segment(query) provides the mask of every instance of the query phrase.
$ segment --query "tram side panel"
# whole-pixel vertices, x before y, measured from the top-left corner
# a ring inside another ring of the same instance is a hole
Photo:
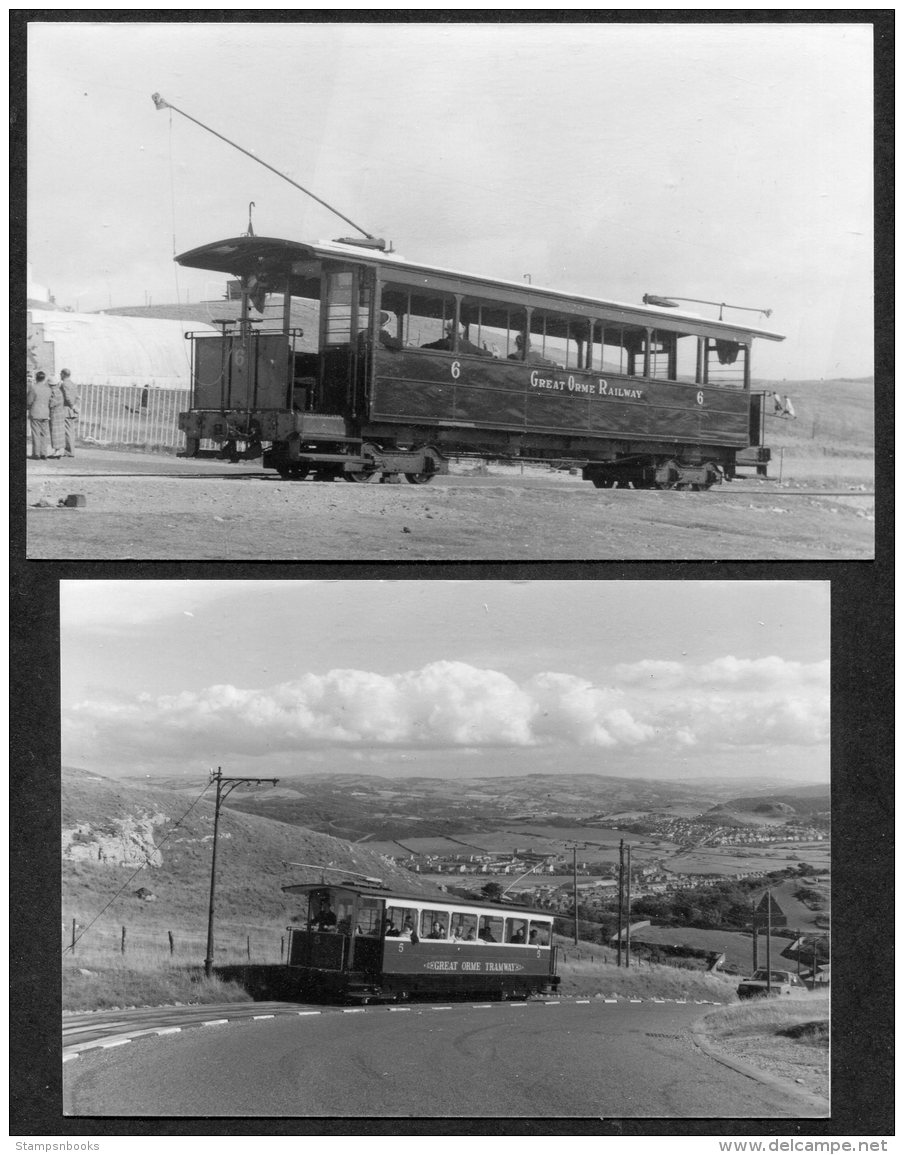
[[[561,437],[560,451],[568,453],[572,439],[600,439],[601,457],[607,454],[606,440],[657,442],[735,450],[748,446],[750,397],[746,391],[676,382],[664,382],[548,367],[510,365],[465,355],[460,357],[377,352],[369,418],[373,423],[429,423],[445,433],[445,440],[455,442],[457,430],[483,429],[488,450],[493,448],[493,432]]]

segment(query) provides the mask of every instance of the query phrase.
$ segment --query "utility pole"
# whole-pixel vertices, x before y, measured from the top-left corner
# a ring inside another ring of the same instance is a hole
[[[625,964],[626,968],[630,968],[630,937],[631,915],[631,847],[629,843],[627,847],[626,894],[626,918],[625,941]]]
[[[210,782],[216,782],[216,793],[214,827],[209,901],[207,947],[205,962],[205,976],[211,977],[214,955],[214,921],[217,847],[219,815],[222,801],[240,784],[253,782],[259,785],[264,782],[276,784],[279,779],[264,779],[244,777],[223,777],[222,768],[218,767],[216,774],[211,773]]]
[[[623,895],[624,873],[624,841],[622,838],[619,845],[618,899],[618,922],[617,945],[617,966],[622,966],[622,942],[623,920]]]
[[[575,947],[579,945],[578,907],[577,869],[576,858],[576,844],[573,848],[573,884],[574,906],[574,941]]]
[[[767,889],[766,895],[767,903],[767,929],[766,952],[767,984],[767,995],[771,995],[771,906],[772,902],[771,893],[771,889]]]

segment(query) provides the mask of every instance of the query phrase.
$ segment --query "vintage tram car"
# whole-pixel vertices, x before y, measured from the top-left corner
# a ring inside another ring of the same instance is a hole
[[[360,1002],[402,1000],[419,995],[444,997],[523,997],[555,991],[558,985],[552,914],[518,906],[481,903],[446,895],[435,898],[365,883],[330,885],[321,883],[286,885],[282,891],[302,898],[304,906],[299,925],[289,927],[288,963],[292,987],[302,999],[321,997]]]
[[[405,260],[374,241],[299,242],[247,235],[204,245],[175,258],[181,265],[230,275],[241,311],[217,333],[193,334],[191,409],[179,415],[188,455],[257,456],[285,477],[365,481],[375,476],[421,483],[447,471],[451,455],[569,463],[596,486],[704,488],[734,475],[739,464],[753,465],[764,475],[770,454],[763,442],[765,395],[751,389],[751,350],[754,339],[783,340],[778,333],[650,304],[628,304],[436,268]]]

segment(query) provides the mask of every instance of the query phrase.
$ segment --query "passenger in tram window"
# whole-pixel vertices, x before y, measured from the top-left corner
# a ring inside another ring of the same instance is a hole
[[[439,921],[433,921],[431,928],[431,931],[426,937],[433,940],[444,939],[446,936]]]
[[[476,941],[476,933],[474,927],[471,927],[468,931],[466,937],[466,942],[471,942]]]
[[[529,945],[541,945],[539,941],[538,931],[534,928],[530,930],[529,935],[528,941]]]
[[[391,917],[384,918],[384,935],[387,937],[399,937],[399,931]]]
[[[331,909],[329,899],[325,896],[320,899],[320,911],[314,916],[309,925],[309,929],[315,929],[321,931],[331,931],[335,932],[337,929],[337,917],[334,911]]]
[[[516,352],[509,354],[508,359],[520,361],[525,361],[530,364],[554,366],[556,363],[541,356],[531,351],[529,343],[527,357],[524,356],[524,337],[520,332],[515,337],[516,347]]]
[[[453,351],[453,338],[456,333],[456,323],[451,320],[446,322],[445,331],[446,335],[439,340],[422,345],[420,348]],[[458,332],[459,337],[456,352],[486,357],[493,357],[492,352],[473,343],[461,334],[461,330],[459,327]]]
[[[390,314],[384,311],[380,313],[380,327],[378,338],[381,344],[386,348],[397,351],[403,349],[404,345],[402,339],[391,333],[388,327],[391,319]]]
[[[407,917],[404,922],[402,930],[399,937],[408,938],[411,942],[416,943],[420,941],[411,918]]]

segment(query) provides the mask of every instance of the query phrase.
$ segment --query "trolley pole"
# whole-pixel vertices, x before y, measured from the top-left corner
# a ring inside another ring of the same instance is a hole
[[[211,782],[216,782],[216,795],[209,900],[207,944],[206,957],[204,961],[205,975],[211,978],[214,958],[214,927],[216,868],[219,817],[222,802],[239,784],[255,782],[258,786],[264,782],[276,784],[279,779],[263,779],[244,777],[223,777],[222,768],[218,766],[216,774],[211,773]]]
[[[576,845],[573,849],[573,885],[574,907],[574,941],[575,947],[579,945],[578,903],[577,873],[576,854]]]
[[[624,841],[622,838],[619,845],[618,899],[618,922],[617,945],[617,966],[622,966],[622,943],[623,921],[623,896],[624,874]]]

